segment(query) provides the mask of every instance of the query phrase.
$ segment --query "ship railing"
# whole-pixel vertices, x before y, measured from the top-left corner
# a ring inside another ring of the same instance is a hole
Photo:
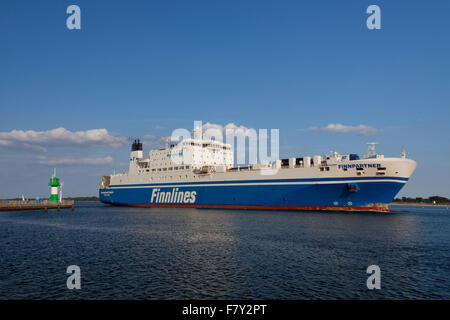
[[[116,173],[110,175],[112,176],[126,176],[129,174],[127,172],[123,172],[121,173]]]
[[[237,166],[239,167],[234,167],[230,168],[227,170],[228,172],[239,171],[248,171],[255,170],[257,169],[252,169],[250,166],[244,167]]]

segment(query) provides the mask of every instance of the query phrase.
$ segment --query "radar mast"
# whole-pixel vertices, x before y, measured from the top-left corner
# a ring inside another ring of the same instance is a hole
[[[376,149],[375,145],[379,143],[377,142],[369,142],[365,143],[368,145],[368,151],[367,158],[371,158],[376,157]]]

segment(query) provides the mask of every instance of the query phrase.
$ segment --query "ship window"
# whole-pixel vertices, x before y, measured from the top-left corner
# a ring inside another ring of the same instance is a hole
[[[174,169],[171,167],[169,167],[168,170],[170,170],[170,171]]]
[[[347,171],[347,168],[343,168],[343,171]]]
[[[324,171],[324,168],[322,167],[320,167],[320,171]]]
[[[357,172],[357,175],[360,176],[361,174],[361,172]]]
[[[153,172],[157,170],[156,169],[152,169]]]
[[[376,175],[385,175],[385,172],[377,172]]]
[[[163,171],[167,171],[167,168],[163,168]]]
[[[146,172],[149,172],[149,169],[147,169]]]
[[[328,167],[326,167],[326,171],[330,171],[330,168]]]

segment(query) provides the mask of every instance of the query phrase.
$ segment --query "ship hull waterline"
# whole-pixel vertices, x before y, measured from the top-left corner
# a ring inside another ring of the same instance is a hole
[[[409,179],[389,177],[384,177],[370,180],[354,178],[348,181],[335,182],[323,181],[312,183],[303,182],[273,183],[265,183],[253,185],[227,184],[211,184],[203,185],[196,183],[138,185],[120,186],[113,186],[99,190],[100,200],[104,203],[122,206],[147,207],[196,208],[223,209],[268,210],[321,211],[339,211],[394,212],[387,207],[391,201]],[[357,186],[358,190],[353,193],[349,187],[350,183]]]

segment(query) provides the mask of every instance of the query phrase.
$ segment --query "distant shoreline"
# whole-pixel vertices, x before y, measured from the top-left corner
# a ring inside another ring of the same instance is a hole
[[[450,206],[450,204],[440,204],[422,203],[417,203],[399,202],[392,202],[394,203],[390,203],[390,205],[405,205],[418,206],[422,206],[439,207],[446,207]]]
[[[73,200],[77,202],[96,202],[100,201],[98,197],[65,197],[62,199],[67,200]],[[22,199],[20,198],[12,198],[8,199],[0,199],[0,201],[22,201]],[[26,200],[31,201],[29,200],[33,201],[36,200],[33,198],[26,198]],[[43,200],[47,198],[45,198],[40,198],[40,200]]]

